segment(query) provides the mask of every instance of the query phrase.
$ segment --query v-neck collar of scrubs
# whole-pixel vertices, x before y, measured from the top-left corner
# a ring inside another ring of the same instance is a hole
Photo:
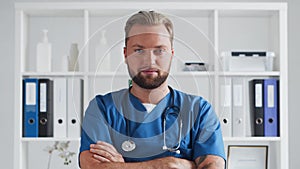
[[[160,117],[161,117],[162,114],[166,106],[167,107],[170,103],[170,92],[160,101],[150,113],[148,113],[145,107],[137,97],[130,93],[130,89],[128,89],[124,94],[124,98],[122,104],[123,115],[129,120],[132,121],[142,123],[146,123],[151,122]]]

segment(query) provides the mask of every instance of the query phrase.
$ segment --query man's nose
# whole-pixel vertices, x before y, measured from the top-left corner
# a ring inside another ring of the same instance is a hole
[[[156,56],[153,51],[154,50],[148,50],[144,59],[146,63],[152,65],[156,63]]]

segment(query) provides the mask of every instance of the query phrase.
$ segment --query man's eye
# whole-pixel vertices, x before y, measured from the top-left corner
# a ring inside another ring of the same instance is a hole
[[[140,54],[144,53],[144,50],[142,49],[135,49],[134,52]]]
[[[162,55],[167,51],[164,49],[155,49],[154,52],[155,55]]]

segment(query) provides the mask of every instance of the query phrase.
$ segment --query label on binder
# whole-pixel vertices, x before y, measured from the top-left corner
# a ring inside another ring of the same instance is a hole
[[[262,92],[262,84],[255,84],[255,107],[262,107],[262,101],[263,103],[262,99],[262,95],[263,97]]]
[[[40,112],[47,112],[47,88],[46,83],[41,83],[40,86]]]
[[[268,89],[267,87],[268,93],[268,97],[267,95],[268,99],[268,105],[267,106],[271,108],[274,107],[274,86],[272,85],[268,85]]]
[[[243,106],[243,86],[241,85],[234,85],[233,88],[234,93],[233,98],[234,107],[235,106]]]
[[[25,105],[36,105],[36,83],[27,83],[26,86],[26,98],[25,102],[26,101]]]

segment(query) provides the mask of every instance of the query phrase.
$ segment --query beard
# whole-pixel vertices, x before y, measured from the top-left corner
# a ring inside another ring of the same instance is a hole
[[[158,87],[165,82],[169,74],[168,72],[158,71],[158,75],[155,77],[154,77],[150,75],[143,76],[141,72],[140,72],[131,79],[136,83],[136,84],[142,88],[147,89],[154,89]]]

